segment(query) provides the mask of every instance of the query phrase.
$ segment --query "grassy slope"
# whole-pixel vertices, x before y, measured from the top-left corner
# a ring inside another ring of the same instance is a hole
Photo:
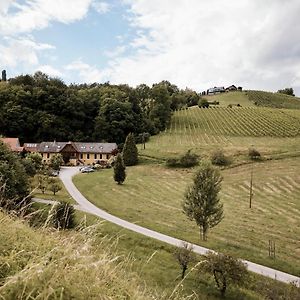
[[[249,90],[251,91],[246,91],[246,93],[249,99],[252,103],[256,103],[257,106],[271,107],[276,108],[299,109],[300,109],[300,98],[287,95],[279,93],[274,93],[262,91],[255,91]]]
[[[60,233],[47,230],[33,230],[20,220],[15,220],[0,212],[0,266],[0,289],[1,299],[99,299],[99,295],[104,299],[153,299],[150,294],[130,271],[130,263],[126,258],[120,259],[112,251],[109,241],[103,238],[97,241],[97,247],[95,247],[95,232],[93,228],[77,232],[70,232]]]
[[[243,107],[248,107],[255,106],[254,102],[249,101],[249,99],[246,93],[244,92],[227,92],[229,93],[224,93],[215,95],[207,96],[202,96],[210,102],[216,101],[219,102],[219,106],[223,107],[227,107],[230,104],[235,105],[239,104]]]
[[[291,159],[255,164],[254,187],[254,206],[252,210],[248,210],[248,190],[250,169],[249,165],[223,171],[224,181],[221,195],[225,211],[225,220],[210,232],[209,241],[202,245],[221,251],[227,251],[240,257],[277,268],[300,276],[299,244],[300,228],[299,220],[300,216],[300,179],[298,171],[300,164],[300,159],[295,160]],[[140,165],[140,166],[128,168],[128,178],[123,186],[116,185],[112,179],[112,170],[105,170],[92,174],[81,174],[73,179],[77,186],[88,199],[100,207],[122,218],[179,238],[199,243],[199,237],[198,229],[193,222],[189,221],[181,211],[181,203],[185,189],[192,176],[191,172],[184,170],[171,170],[158,165]],[[268,239],[276,240],[277,256],[276,260],[268,259]]]

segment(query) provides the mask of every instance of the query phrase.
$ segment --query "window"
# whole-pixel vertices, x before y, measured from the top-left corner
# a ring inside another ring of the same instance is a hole
[[[100,154],[100,159],[102,159],[102,154]]]
[[[96,161],[97,157],[97,154],[94,154],[94,158]]]
[[[90,154],[88,152],[87,157],[88,160],[90,158]]]
[[[47,153],[47,157],[49,160],[50,156],[50,153]]]
[[[81,152],[80,157],[80,159],[83,159],[83,154]]]
[[[110,157],[109,153],[108,155],[107,153],[107,159],[111,158]]]

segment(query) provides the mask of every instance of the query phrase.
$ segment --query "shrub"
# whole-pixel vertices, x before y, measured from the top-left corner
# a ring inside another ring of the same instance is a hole
[[[211,155],[211,161],[213,165],[224,166],[228,165],[230,162],[228,158],[225,155],[223,151],[224,150],[219,149],[217,150],[215,150]]]
[[[116,157],[116,159],[114,165],[114,180],[119,184],[121,184],[125,181],[126,177],[126,168],[121,154],[119,153]]]
[[[60,202],[54,205],[53,206],[49,213],[49,220],[53,227],[59,229],[67,229],[74,228],[75,226],[75,212],[74,208],[71,204],[64,202],[60,201]]]
[[[190,149],[186,153],[178,158],[171,158],[167,159],[166,164],[169,167],[176,167],[189,168],[198,165],[199,161],[199,157],[197,154],[193,153],[192,154]]]
[[[209,102],[205,99],[201,98],[198,103],[198,106],[201,108],[208,108],[209,106]]]
[[[241,285],[245,282],[248,276],[247,266],[241,261],[235,258],[228,255],[217,253],[210,252],[204,256],[203,264],[200,264],[199,270],[209,273],[214,276],[217,287],[220,292],[223,298],[227,289],[230,284]]]
[[[248,153],[249,158],[252,160],[257,160],[261,159],[261,155],[259,151],[254,148],[249,148]]]
[[[191,167],[198,165],[199,161],[199,156],[197,154],[193,153],[191,153],[191,150],[188,150],[186,153],[179,158],[179,165],[182,167],[188,168]]]

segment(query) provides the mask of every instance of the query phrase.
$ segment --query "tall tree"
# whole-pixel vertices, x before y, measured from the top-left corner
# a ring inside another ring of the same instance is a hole
[[[189,186],[185,194],[185,198],[183,202],[183,212],[187,215],[189,219],[194,220],[200,228],[200,238],[205,241],[207,237],[208,230],[220,223],[223,218],[223,206],[220,202],[218,194],[221,188],[222,178],[218,169],[212,166],[211,163],[206,162],[202,162],[199,169],[196,173],[193,180],[193,184]]]
[[[64,163],[62,155],[59,152],[58,154],[54,154],[50,159],[50,167],[54,170],[60,171],[58,170],[60,170],[60,166]]]
[[[29,192],[29,183],[27,174],[19,156],[13,153],[4,143],[0,141],[0,206],[4,207],[8,209],[17,209],[28,202],[23,199],[27,199]]]
[[[121,154],[119,153],[116,158],[116,160],[114,164],[114,179],[118,184],[122,184],[125,180],[126,176],[126,170],[125,172],[126,167],[125,167],[123,159]]]
[[[137,164],[138,162],[138,150],[135,141],[134,135],[131,133],[130,132],[126,138],[126,140],[123,149],[123,156],[124,164],[127,166],[132,166]]]

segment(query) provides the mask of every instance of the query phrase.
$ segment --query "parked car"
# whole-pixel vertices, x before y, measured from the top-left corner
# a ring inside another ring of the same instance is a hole
[[[80,169],[81,173],[87,173],[94,172],[94,169],[91,167],[87,167],[89,166],[85,167],[84,167]]]
[[[49,175],[52,177],[56,177],[59,176],[59,171],[55,170],[51,171]]]

